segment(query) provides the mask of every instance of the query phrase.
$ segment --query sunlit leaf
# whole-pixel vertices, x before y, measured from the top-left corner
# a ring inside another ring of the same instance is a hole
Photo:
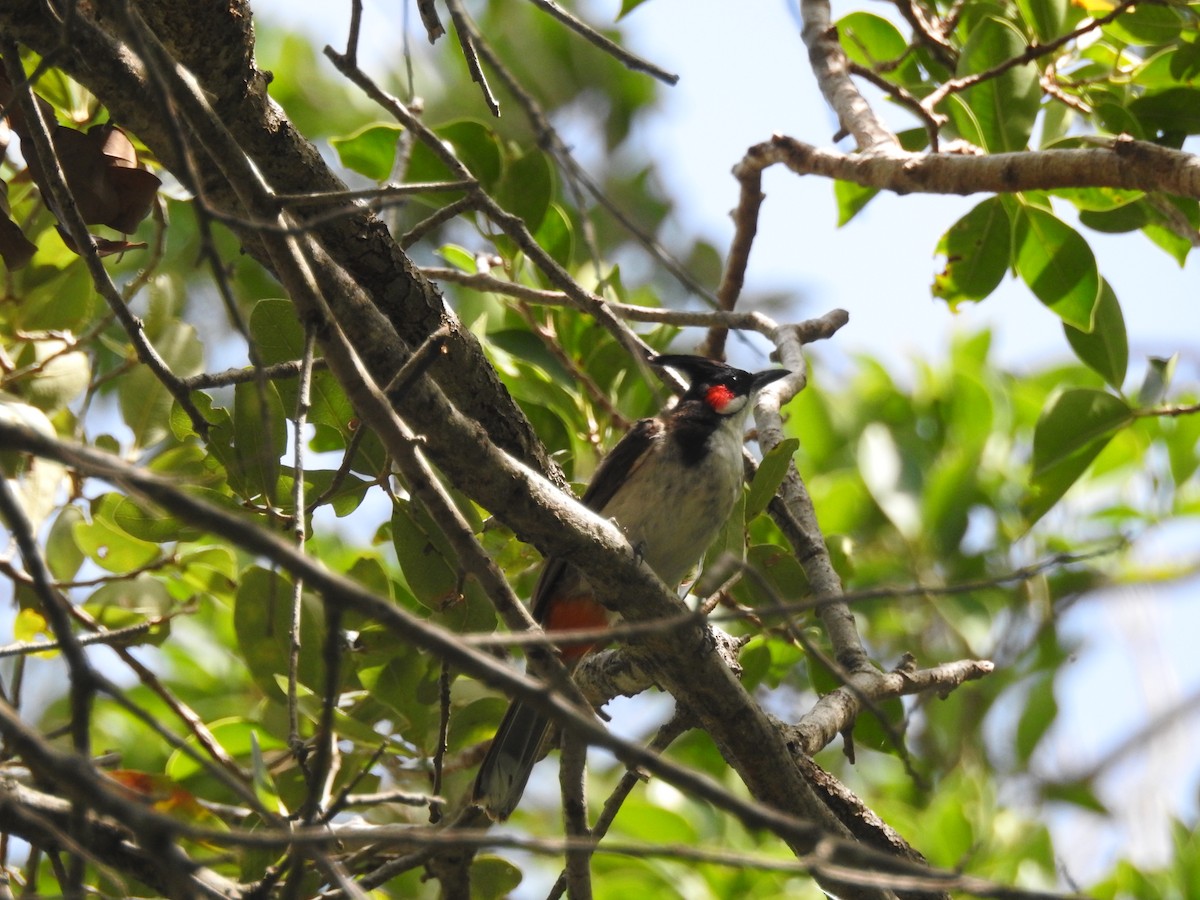
[[[276,675],[286,676],[289,670],[290,644],[290,631],[292,619],[292,586],[290,580],[260,567],[250,566],[240,574],[236,595],[233,622],[241,657],[245,661],[256,684],[271,697],[280,701],[284,698],[277,685]],[[305,595],[301,608],[301,647],[299,680],[310,687],[321,685],[321,648],[323,640],[323,621],[311,596]]]
[[[1063,33],[1069,10],[1069,0],[1018,0],[1017,4],[1024,19],[1032,25],[1039,42],[1046,43]]]
[[[876,188],[863,186],[853,182],[836,180],[833,183],[835,198],[838,210],[838,227],[843,226],[856,216],[880,191]]]
[[[1124,401],[1109,393],[1087,389],[1066,390],[1058,395],[1044,411],[1035,430],[1033,446],[1033,471],[1036,476],[1100,439],[1109,436],[1117,429],[1132,421],[1132,412]]]
[[[273,383],[262,384],[251,381],[235,385],[233,421],[237,472],[249,497],[259,496],[267,498],[269,502],[276,502],[275,492],[280,458],[286,446],[285,415],[277,392]]]
[[[950,113],[960,133],[967,139],[991,152],[1019,151],[1026,148],[1037,115],[1041,94],[1036,65],[1027,64],[1013,67],[997,77],[986,79],[960,93],[962,104],[949,104]],[[1027,44],[1020,32],[1009,21],[988,16],[973,29],[960,57],[957,75],[962,76],[981,73],[1025,51]],[[972,111],[970,119],[962,114],[963,105]]]
[[[1067,323],[1081,331],[1090,333],[1093,328],[1093,318],[1100,292],[1101,282],[1093,253],[1085,240],[1072,228],[1052,214],[1030,206],[1020,208],[1014,223],[1013,243],[1015,248],[1017,272],[1037,298]]]
[[[936,251],[946,259],[944,270],[935,276],[932,288],[933,295],[946,300],[953,306],[962,301],[984,299],[998,286],[1008,269],[1011,238],[1011,230],[1007,213],[998,198],[991,198],[982,202],[954,224],[941,238]]]
[[[751,519],[763,512],[786,476],[793,455],[799,447],[799,439],[789,438],[782,441],[765,454],[751,483],[746,503],[746,519]]]
[[[403,129],[397,125],[389,123],[375,123],[364,126],[348,136],[330,138],[330,143],[337,152],[342,165],[377,182],[385,181],[392,172],[398,140]]]
[[[1119,302],[1107,281],[1102,281],[1101,291],[1095,308],[1094,327],[1091,333],[1084,332],[1064,322],[1063,327],[1068,341],[1080,359],[1104,378],[1107,383],[1119,391],[1125,379],[1128,361],[1128,343],[1124,319]]]
[[[509,165],[497,190],[497,199],[505,209],[519,216],[531,232],[536,232],[540,227],[550,206],[554,188],[552,170],[544,154],[533,149]]]

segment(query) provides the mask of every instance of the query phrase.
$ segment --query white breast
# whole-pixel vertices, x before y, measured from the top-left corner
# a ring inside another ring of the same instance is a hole
[[[739,423],[730,421],[715,431],[709,439],[709,450],[700,463],[690,466],[684,464],[674,443],[667,437],[659,435],[644,462],[603,508],[601,514],[617,522],[631,543],[666,584],[676,587],[699,560],[725,523],[742,489],[742,430]]]

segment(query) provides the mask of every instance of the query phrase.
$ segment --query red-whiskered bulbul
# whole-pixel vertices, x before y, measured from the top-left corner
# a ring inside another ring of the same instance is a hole
[[[655,417],[639,420],[598,467],[580,502],[616,523],[664,584],[676,588],[707,549],[725,523],[743,487],[743,434],[754,396],[763,387],[790,373],[782,368],[752,374],[699,356],[663,355],[651,359],[654,365],[675,368],[690,377],[690,387],[677,403]],[[505,820],[518,804],[551,722],[531,706],[515,700],[509,707],[476,777],[472,800],[496,820]],[[605,627],[611,613],[595,599],[591,587],[576,569],[559,559],[548,559],[531,598],[534,618],[549,632]],[[560,650],[564,663],[571,669],[596,645],[565,644]]]

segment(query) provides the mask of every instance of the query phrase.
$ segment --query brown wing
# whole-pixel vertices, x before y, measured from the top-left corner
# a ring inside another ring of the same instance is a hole
[[[600,514],[628,476],[641,465],[647,451],[663,429],[662,423],[653,417],[638,421],[601,462],[581,499],[582,504]],[[572,580],[581,579],[576,570],[560,559],[551,557],[546,563],[532,594],[532,608],[535,619],[545,625],[549,597],[562,593]]]

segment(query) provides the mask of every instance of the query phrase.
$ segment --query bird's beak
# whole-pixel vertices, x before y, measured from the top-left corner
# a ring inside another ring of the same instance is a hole
[[[781,368],[779,369],[764,370],[753,375],[752,390],[752,394],[756,393],[766,386],[786,376],[791,374],[790,370]]]

